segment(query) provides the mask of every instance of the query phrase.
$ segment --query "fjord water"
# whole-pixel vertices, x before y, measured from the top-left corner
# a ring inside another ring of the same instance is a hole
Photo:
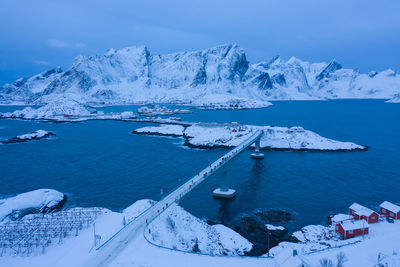
[[[357,202],[375,209],[384,200],[400,203],[400,104],[386,104],[383,100],[336,100],[332,101],[275,101],[273,106],[263,109],[212,111],[196,110],[194,114],[181,115],[184,121],[235,122],[258,125],[300,126],[336,140],[347,141],[370,146],[369,151],[341,152],[308,152],[266,151],[264,161],[250,160],[250,151],[245,151],[221,171],[193,190],[180,204],[187,210],[200,218],[228,221],[258,209],[285,209],[296,213],[297,220],[290,226],[292,230],[304,225],[325,223],[327,214],[334,212],[347,212],[348,205]],[[68,194],[67,206],[100,206],[119,211],[142,198],[161,199],[160,188],[166,194],[228,150],[226,149],[207,150],[191,149],[182,146],[182,138],[156,137],[130,134],[131,130],[151,124],[114,121],[90,121],[78,123],[45,123],[11,120],[0,120],[0,138],[6,138],[40,129],[56,132],[56,136],[50,139],[10,145],[0,145],[0,198],[40,188],[52,188]],[[219,184],[221,175],[228,175],[230,187],[237,190],[237,198],[227,201],[212,199],[212,192]],[[120,106],[103,108],[107,111],[137,110],[137,106]],[[15,110],[16,107],[2,106],[0,112]]]

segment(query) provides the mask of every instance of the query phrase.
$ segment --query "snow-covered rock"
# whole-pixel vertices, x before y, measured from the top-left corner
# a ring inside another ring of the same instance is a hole
[[[7,218],[10,219],[16,219],[20,218],[26,214],[30,213],[43,212],[52,210],[58,207],[64,202],[65,198],[64,194],[55,190],[49,189],[40,189],[20,194],[9,198],[4,199],[0,199],[0,222]]]
[[[382,72],[360,73],[356,70],[343,68],[337,61],[316,63],[305,62],[293,57],[286,61],[276,56],[272,60],[251,65],[247,60],[244,50],[235,44],[225,44],[204,50],[184,52],[162,55],[152,54],[145,46],[129,47],[118,50],[111,49],[104,54],[87,57],[78,56],[67,70],[63,71],[59,68],[50,70],[27,79],[21,78],[12,83],[0,86],[0,103],[43,104],[62,96],[84,103],[113,104],[142,103],[176,103],[194,105],[205,107],[230,108],[262,107],[270,105],[267,99],[315,99],[338,98],[390,98],[400,89],[400,74],[390,69]]]
[[[400,103],[400,93],[396,94],[389,100],[385,102],[387,103]]]
[[[276,231],[277,230],[281,231],[285,230],[285,227],[281,226],[275,226],[270,224],[266,224],[267,229],[272,231]]]
[[[173,127],[172,125],[164,126],[147,127],[136,129],[134,133],[144,134],[177,136],[183,135],[186,139],[185,145],[204,148],[229,147],[235,147],[247,139],[258,130],[262,130],[265,134],[261,137],[260,144],[261,148],[268,149],[306,150],[325,150],[329,151],[348,150],[365,150],[366,146],[361,146],[351,142],[342,142],[323,137],[311,131],[303,129],[302,127],[286,127],[240,125],[235,123],[229,124],[215,124],[197,123],[185,128]]]
[[[54,133],[45,131],[46,130],[37,130],[37,131],[30,133],[16,136],[7,140],[1,141],[0,142],[1,143],[5,144],[16,143],[26,142],[26,141],[43,139],[48,137],[52,135],[54,135]]]
[[[280,242],[278,246],[271,248],[270,255],[276,255],[286,248],[289,247],[299,250],[297,251],[302,254],[326,249],[329,248],[337,247],[352,243],[358,242],[360,238],[355,238],[346,240],[342,240],[339,234],[335,232],[334,226],[327,227],[320,225],[309,225],[304,227],[299,231],[294,232],[292,235],[299,243],[284,242]]]
[[[157,127],[152,126],[148,127],[144,127],[134,130],[133,133],[138,134],[158,135],[169,136],[183,136],[184,128],[184,127],[180,125],[176,125],[164,124],[165,125],[155,126]]]
[[[36,109],[29,107],[24,108],[23,110],[19,110],[12,112],[0,113],[0,117],[7,118],[35,119],[52,119],[58,116],[60,117],[67,116],[83,116],[91,114],[94,110],[74,100],[69,99],[65,98],[59,98],[43,106]]]
[[[365,149],[365,147],[349,142],[342,142],[323,137],[311,131],[303,129],[302,127],[289,127],[261,126],[238,125],[233,125],[220,126],[216,125],[194,125],[186,128],[185,135],[188,139],[188,143],[193,146],[210,147],[232,147],[238,145],[249,137],[257,130],[262,130],[265,134],[261,137],[260,144],[261,148],[268,149],[312,150],[344,150]]]
[[[252,244],[240,235],[229,228],[222,225],[209,225],[205,222],[195,217],[179,206],[173,204],[169,209],[154,220],[145,231],[145,235],[148,240],[153,243],[160,246],[186,251],[196,252],[213,255],[242,255],[251,250]]]

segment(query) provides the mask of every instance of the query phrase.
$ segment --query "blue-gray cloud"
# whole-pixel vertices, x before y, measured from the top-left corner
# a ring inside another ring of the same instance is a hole
[[[359,0],[350,1],[344,0],[329,1],[311,0],[293,1],[281,0],[249,0],[244,2],[235,0],[172,0],[168,1],[150,0],[143,1],[127,0],[108,1],[102,0],[94,1],[10,0],[3,0],[0,15],[0,58],[3,63],[0,73],[0,83],[9,82],[23,75],[28,76],[51,67],[60,66],[67,67],[75,56],[82,54],[89,55],[103,52],[111,47],[116,48],[133,45],[147,45],[153,53],[164,53],[205,48],[227,42],[235,42],[244,48],[250,61],[255,62],[279,55],[287,59],[292,55],[308,61],[328,61],[335,58],[345,66],[366,71],[373,69],[400,68],[400,21],[398,17],[400,9],[400,0],[371,1]],[[34,62],[38,59],[52,63],[48,67]]]
[[[41,60],[36,60],[32,62],[36,64],[38,65],[45,66],[47,66],[51,64],[47,61]]]
[[[48,39],[46,42],[49,46],[59,48],[65,48],[69,46],[69,42],[68,44],[67,42],[55,39]]]

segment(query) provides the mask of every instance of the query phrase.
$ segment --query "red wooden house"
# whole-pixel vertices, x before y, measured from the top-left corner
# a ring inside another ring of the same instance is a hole
[[[349,208],[349,214],[353,216],[357,220],[363,219],[369,223],[375,223],[379,221],[379,214],[376,212],[357,203],[353,203]]]
[[[383,215],[390,217],[394,219],[400,219],[400,206],[394,204],[387,201],[385,201],[381,204],[380,205],[380,213]]]
[[[336,225],[335,230],[338,233],[345,239],[357,236],[368,234],[369,229],[369,225],[366,221],[362,220],[358,220],[354,221],[345,221]]]

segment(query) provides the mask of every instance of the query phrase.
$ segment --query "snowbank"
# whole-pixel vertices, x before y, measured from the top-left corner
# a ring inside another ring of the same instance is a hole
[[[149,199],[143,199],[137,201],[130,206],[123,210],[122,214],[123,214],[128,222],[133,219],[140,215],[141,213],[149,208],[155,204],[156,204],[156,201]]]
[[[136,129],[133,133],[147,134],[153,134],[176,136],[180,136],[182,131],[186,140],[185,144],[192,147],[208,148],[225,147],[235,147],[247,139],[258,130],[262,130],[264,134],[261,139],[260,144],[261,148],[268,149],[306,150],[325,150],[329,151],[352,150],[364,150],[368,147],[358,145],[354,143],[338,141],[323,137],[311,131],[303,129],[302,127],[286,127],[264,126],[257,126],[233,124],[212,124],[198,123],[185,128],[168,126],[147,127]]]
[[[179,250],[214,255],[243,255],[252,248],[252,244],[244,238],[229,228],[222,225],[216,225],[210,226],[205,222],[195,217],[179,206],[174,205],[152,222],[145,231],[145,235],[148,240],[157,245]]]
[[[4,221],[6,218],[13,219],[17,219],[23,216],[28,213],[43,212],[47,211],[52,210],[63,204],[65,200],[65,195],[62,193],[55,190],[49,189],[40,189],[20,194],[16,196],[0,200],[0,221]]]
[[[54,133],[45,131],[46,130],[37,130],[37,131],[30,133],[16,136],[7,140],[1,141],[0,142],[0,143],[4,144],[17,143],[26,142],[26,141],[43,139],[48,137],[52,135],[54,135]]]

